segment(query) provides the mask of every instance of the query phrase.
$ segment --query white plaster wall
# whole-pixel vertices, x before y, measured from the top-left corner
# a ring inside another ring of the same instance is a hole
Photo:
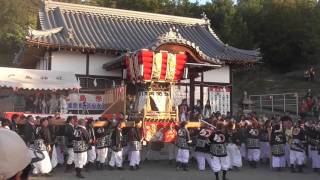
[[[107,71],[104,69],[103,68],[103,64],[108,63],[106,62],[111,61],[116,57],[105,56],[107,55],[94,54],[90,54],[89,59],[89,74],[92,75],[108,76],[121,77],[122,75],[122,73],[121,69],[119,69],[111,71]]]
[[[230,67],[228,66],[224,66],[224,67],[217,69],[212,70],[204,72],[204,82],[222,83],[230,83]],[[197,81],[201,81],[201,77],[199,77],[195,80]]]
[[[79,52],[73,52],[67,51],[69,52],[60,51],[56,51],[58,52],[52,52],[51,70],[62,71],[66,71],[73,72],[77,74],[86,74],[86,54],[83,54]]]

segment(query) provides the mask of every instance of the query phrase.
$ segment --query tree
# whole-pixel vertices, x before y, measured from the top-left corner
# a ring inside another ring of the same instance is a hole
[[[212,2],[208,3],[203,6],[204,11],[206,12],[208,17],[211,21],[211,24],[219,36],[224,42],[229,43],[231,39],[232,26],[232,22],[235,14],[235,10],[234,5],[232,0],[212,0]]]
[[[285,0],[281,1],[275,0],[270,1],[266,1],[259,17],[258,16],[260,22],[257,26],[259,27],[259,33],[257,33],[257,39],[259,42],[264,61],[273,69],[278,71],[285,72],[302,65],[314,62],[318,51],[319,53],[319,36],[318,29],[316,24],[318,20],[314,13],[315,3],[313,6],[309,0],[302,1],[296,0]]]
[[[6,0],[0,0],[0,25],[1,23],[0,30],[0,65],[10,65],[13,58],[13,53],[17,51],[21,44],[23,43],[28,24],[34,24],[31,21],[29,5],[32,5],[34,2],[30,0],[26,1],[16,0],[4,1]]]

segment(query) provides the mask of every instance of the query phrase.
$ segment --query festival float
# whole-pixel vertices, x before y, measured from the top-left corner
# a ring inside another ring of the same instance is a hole
[[[173,97],[175,96],[174,85],[182,80],[188,73],[188,69],[186,66],[187,60],[187,56],[184,52],[174,53],[170,53],[167,51],[155,51],[144,49],[131,53],[127,53],[124,58],[125,59],[124,63],[123,76],[125,84],[117,89],[110,90],[106,91],[106,96],[113,97],[108,108],[105,112],[105,116],[119,112],[120,107],[126,115],[126,121],[122,123],[122,128],[133,126],[135,122],[141,120],[143,124],[144,140],[148,142],[174,142],[176,134],[176,129],[180,122],[179,117],[178,107],[173,104]],[[189,122],[188,128],[195,128],[200,127],[200,122]],[[107,122],[97,122],[96,126],[106,125]],[[122,103],[122,107],[114,105],[119,102]],[[111,108],[114,106],[118,108]]]

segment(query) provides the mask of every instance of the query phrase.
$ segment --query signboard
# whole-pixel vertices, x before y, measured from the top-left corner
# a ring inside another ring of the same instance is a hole
[[[227,87],[210,87],[208,88],[209,94],[209,98],[212,110],[212,112],[216,112],[218,111],[222,114],[227,114],[227,112],[230,112],[231,100],[231,88]]]
[[[104,110],[106,107],[106,100],[103,94],[97,94],[99,95],[91,94],[87,94],[79,93],[81,94],[74,93],[70,93],[67,99],[68,110],[82,110],[84,109],[84,105],[86,106],[86,110]]]

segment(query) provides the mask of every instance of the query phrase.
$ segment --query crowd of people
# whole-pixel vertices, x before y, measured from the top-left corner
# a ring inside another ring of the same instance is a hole
[[[306,94],[302,99],[301,103],[299,105],[299,115],[304,118],[308,117],[306,116],[314,117],[318,119],[320,119],[320,96],[314,96],[312,90],[310,89],[309,88]]]
[[[316,78],[316,71],[314,67],[312,67],[310,68],[306,70],[305,69],[304,76],[305,81],[309,81],[314,82]]]
[[[214,173],[217,180],[221,179],[226,180],[229,170],[239,171],[244,164],[248,164],[251,168],[257,168],[262,164],[268,164],[276,171],[281,171],[288,167],[292,173],[298,172],[302,173],[311,161],[311,167],[316,173],[320,168],[320,123],[316,121],[305,121],[301,119],[295,122],[289,116],[277,117],[259,117],[254,113],[236,118],[228,117],[217,112],[202,121],[203,127],[187,129],[188,120],[182,121],[176,126],[177,136],[175,141],[170,144],[168,149],[169,160],[175,159],[177,170],[188,170],[189,160],[195,158],[199,171],[205,171],[207,163]],[[131,170],[140,170],[140,153],[143,149],[151,147],[153,142],[149,142],[150,146],[143,144],[142,121],[134,121],[134,126],[122,129],[120,125],[125,119],[123,115],[111,117],[107,126],[94,127],[94,119],[79,119],[75,116],[68,117],[65,125],[52,123],[53,117],[35,119],[31,116],[26,117],[26,123],[22,128],[17,126],[17,115],[13,115],[11,123],[2,123],[3,127],[19,133],[27,146],[43,153],[43,159],[32,164],[32,175],[39,175],[50,176],[55,167],[65,166],[65,172],[72,172],[74,168],[77,177],[83,178],[83,169],[90,171],[94,169],[100,170],[111,169],[123,170],[127,159]]]
[[[67,98],[65,95],[61,94],[60,95],[54,94],[34,94],[32,95],[28,95],[24,97],[24,102],[25,112],[37,113],[48,114],[52,114],[57,112],[66,113],[68,112],[67,105]]]

